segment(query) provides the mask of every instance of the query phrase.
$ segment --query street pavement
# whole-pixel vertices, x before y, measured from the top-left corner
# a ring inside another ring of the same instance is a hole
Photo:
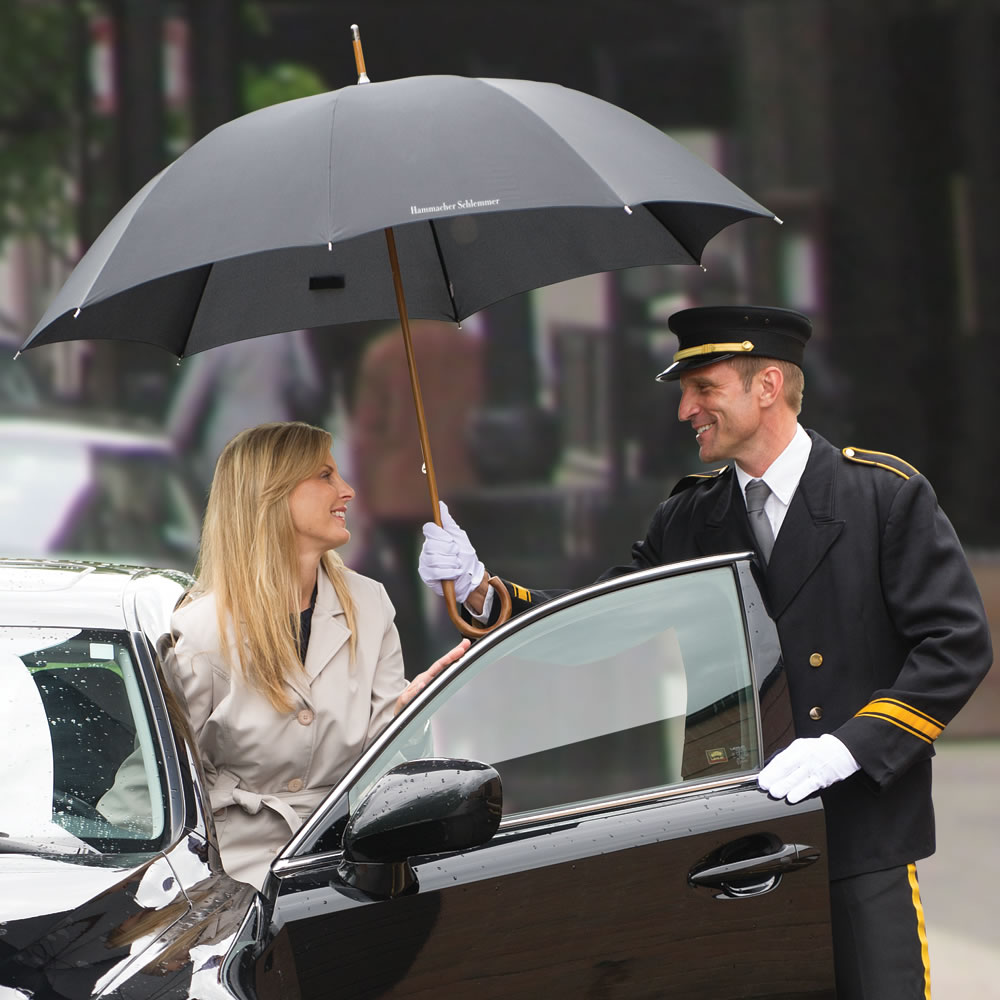
[[[1000,740],[944,739],[937,742],[934,766],[934,798],[937,823],[937,854],[918,863],[918,878],[925,912],[930,956],[933,1000],[1000,1000],[1000,921],[997,917],[997,894],[1000,876]]]

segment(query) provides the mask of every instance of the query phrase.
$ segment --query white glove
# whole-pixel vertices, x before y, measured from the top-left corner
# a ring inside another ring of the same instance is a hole
[[[443,596],[441,580],[454,580],[456,599],[461,605],[482,581],[485,571],[484,565],[479,559],[467,535],[452,518],[445,503],[439,500],[442,527],[430,521],[423,525],[424,541],[418,561],[418,571],[423,582],[439,596]]]
[[[789,804],[797,803],[812,794],[850,776],[861,768],[845,745],[837,738],[829,733],[816,738],[802,738],[794,740],[788,747],[779,753],[763,768],[758,777],[758,786],[776,799],[786,798]]]

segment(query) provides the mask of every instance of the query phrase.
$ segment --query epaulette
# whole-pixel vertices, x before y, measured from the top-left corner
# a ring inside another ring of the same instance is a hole
[[[704,484],[714,480],[727,470],[729,466],[724,466],[707,473],[702,473],[690,474],[680,479],[670,492],[669,496],[673,496],[694,486]]]
[[[891,454],[852,447],[844,447],[841,454],[848,460],[865,465],[888,469],[906,480],[921,473],[916,468],[904,460]]]

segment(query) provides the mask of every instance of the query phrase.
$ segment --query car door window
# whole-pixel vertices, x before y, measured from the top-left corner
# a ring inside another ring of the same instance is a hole
[[[497,767],[504,785],[504,817],[614,798],[644,790],[719,777],[758,767],[758,734],[754,690],[741,604],[732,566],[726,566],[635,582],[589,597],[538,618],[487,649],[418,713],[371,763],[349,793],[351,812],[377,777],[402,760],[433,756],[477,759]]]

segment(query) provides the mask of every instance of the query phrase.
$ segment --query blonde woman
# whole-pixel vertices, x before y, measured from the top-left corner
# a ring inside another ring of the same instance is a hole
[[[393,608],[382,584],[348,570],[334,550],[348,541],[347,512],[355,491],[339,476],[328,432],[299,422],[269,423],[243,431],[230,441],[218,459],[207,505],[195,588],[171,619],[174,645],[164,665],[182,694],[202,758],[224,866],[231,876],[260,887],[273,857],[382,729],[443,667],[459,658],[470,645],[466,639],[407,685]]]

